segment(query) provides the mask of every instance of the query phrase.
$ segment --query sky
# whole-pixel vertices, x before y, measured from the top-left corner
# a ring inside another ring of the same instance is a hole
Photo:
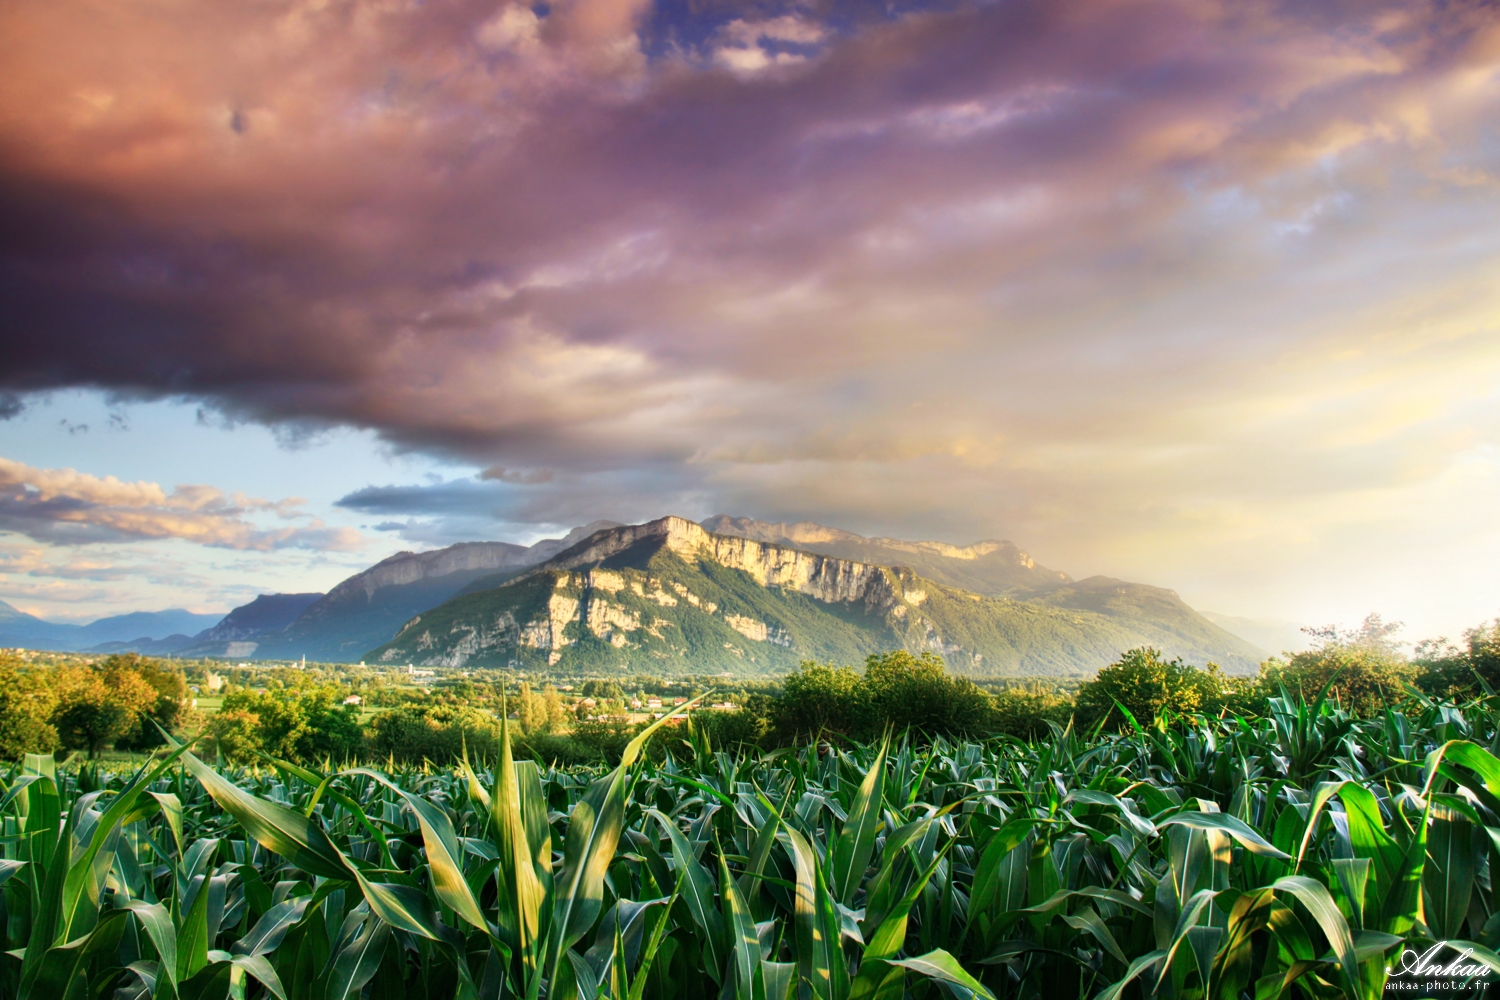
[[[532,542],[591,520],[725,513],[960,543],[1002,537],[1075,577],[1100,573],[1174,588],[1193,606],[1234,615],[1350,625],[1372,610],[1407,623],[1406,639],[1453,636],[1500,610],[1500,11],[1490,4],[1202,0],[897,3],[568,0],[547,4],[462,0],[11,0],[0,16],[0,600],[59,621],[171,606],[223,611],[260,592],[321,590],[392,552],[483,538]]]

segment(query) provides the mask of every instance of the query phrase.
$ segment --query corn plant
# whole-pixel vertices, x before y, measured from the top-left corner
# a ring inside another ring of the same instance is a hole
[[[654,761],[644,751],[672,716],[633,740],[614,769],[562,769],[512,757],[507,732],[498,759],[452,766],[308,766],[268,758],[254,768],[219,767],[174,744],[131,774],[60,767],[49,757],[29,757],[4,773],[0,801],[0,996],[30,998],[155,998],[647,1000],[705,996],[731,1000],[1075,997],[1252,1000],[1381,996],[1401,955],[1445,948],[1500,970],[1500,767],[1497,716],[1490,697],[1462,705],[1419,700],[1366,721],[1287,695],[1263,719],[1180,717],[1087,736],[1065,727],[1043,741],[916,742],[893,734],[875,745],[726,752],[688,721]]]

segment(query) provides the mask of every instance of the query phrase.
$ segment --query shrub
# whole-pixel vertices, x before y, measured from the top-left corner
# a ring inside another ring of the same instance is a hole
[[[1127,651],[1115,664],[1101,669],[1095,679],[1080,686],[1076,701],[1080,722],[1091,727],[1109,718],[1118,726],[1126,726],[1126,720],[1117,712],[1116,703],[1123,705],[1143,725],[1149,724],[1163,713],[1217,712],[1233,692],[1234,684],[1212,663],[1204,670],[1185,663],[1179,658],[1168,660],[1155,648],[1143,647]]]
[[[1436,697],[1454,697],[1473,696],[1482,693],[1484,684],[1492,691],[1500,691],[1500,618],[1465,631],[1463,648],[1454,647],[1444,638],[1418,644],[1416,651],[1416,664],[1418,671],[1415,683],[1422,690]]]
[[[554,765],[559,767],[600,765],[607,762],[604,753],[596,747],[569,737],[543,733],[516,736],[513,741],[513,756],[517,759],[532,759],[543,765]]]
[[[237,691],[225,696],[220,711],[210,721],[206,729],[225,758],[244,764],[254,759],[257,751],[296,762],[348,759],[358,753],[364,742],[357,706],[342,704],[342,691],[336,687],[259,692]]]
[[[618,763],[625,747],[636,734],[637,730],[626,716],[612,716],[598,719],[582,720],[574,724],[570,737],[572,741],[611,765]]]
[[[713,747],[730,750],[743,746],[760,747],[772,732],[771,714],[775,706],[775,699],[763,694],[746,695],[739,710],[710,710],[693,713],[693,724],[707,735]]]
[[[141,716],[152,708],[158,700],[158,692],[134,670],[117,662],[107,662],[88,668],[74,668],[61,671],[54,680],[58,698],[51,722],[65,747],[87,750],[91,759],[96,758],[103,749],[138,729]]]
[[[463,706],[433,705],[396,708],[377,716],[370,726],[368,748],[376,757],[392,757],[404,761],[429,760],[446,764],[458,758],[466,746],[471,760],[493,760],[499,753],[499,723],[493,716],[479,710]]]
[[[129,670],[137,675],[156,692],[155,701],[137,716],[134,726],[116,741],[116,746],[123,749],[142,750],[163,745],[162,729],[171,734],[180,732],[189,710],[190,696],[187,683],[182,671],[161,661],[145,658],[135,653],[111,655],[102,665],[103,670]]]
[[[993,734],[1010,736],[1029,741],[1046,738],[1050,735],[1049,722],[1065,727],[1074,711],[1074,704],[1070,695],[1036,684],[1023,688],[1006,688],[994,694],[988,730]]]
[[[780,742],[792,743],[831,736],[862,738],[869,727],[870,709],[868,695],[860,675],[853,669],[804,661],[796,672],[788,676],[771,714],[771,721]]]
[[[1382,623],[1380,616],[1372,614],[1356,630],[1340,631],[1331,627],[1309,631],[1319,643],[1316,649],[1294,655],[1287,661],[1272,659],[1262,666],[1257,688],[1262,697],[1276,696],[1282,687],[1295,696],[1299,691],[1311,703],[1327,685],[1329,698],[1355,716],[1368,717],[1405,699],[1405,687],[1417,680],[1417,668],[1406,660],[1390,637],[1401,623]]]
[[[942,657],[927,650],[918,657],[905,650],[867,657],[864,680],[875,730],[865,732],[868,739],[878,736],[877,731],[889,727],[899,732],[911,729],[927,736],[981,734],[989,727],[992,705],[991,697],[968,679],[948,675]]]

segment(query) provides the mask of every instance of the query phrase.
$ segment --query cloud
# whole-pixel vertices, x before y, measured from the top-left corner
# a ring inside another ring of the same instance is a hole
[[[775,66],[788,66],[806,62],[808,51],[826,39],[828,32],[823,26],[794,14],[785,14],[766,20],[749,20],[737,18],[722,27],[718,33],[719,43],[713,53],[714,60],[739,74],[753,74]]]
[[[43,542],[66,545],[132,540],[179,539],[211,547],[263,551],[282,548],[346,551],[360,546],[363,540],[354,529],[328,527],[315,518],[306,526],[261,528],[248,519],[250,514],[270,514],[283,519],[307,517],[297,510],[303,501],[293,498],[273,502],[232,494],[204,485],[181,485],[169,492],[151,481],[125,482],[111,476],[99,477],[69,469],[40,469],[0,457],[0,530],[18,533]]]
[[[553,471],[549,469],[533,469],[525,470],[509,469],[498,465],[488,467],[479,473],[478,478],[482,480],[491,480],[516,485],[534,485],[550,482],[554,477]]]
[[[0,116],[0,291],[9,305],[1,392],[84,386],[195,400],[220,417],[291,427],[372,427],[390,444],[505,472],[434,489],[372,487],[345,496],[345,506],[423,531],[721,511],[815,517],[891,534],[1010,535],[1065,567],[1190,575],[1210,544],[1220,580],[1294,580],[1365,551],[1337,527],[1354,510],[1368,531],[1400,531],[1415,556],[1428,541],[1401,518],[1419,500],[1479,533],[1487,515],[1442,493],[1495,463],[1500,157],[1489,133],[1499,105],[1500,36],[1488,8],[1460,3],[1287,4],[1172,0],[900,6],[771,3],[750,8],[596,0],[552,4],[185,4],[168,20],[139,0],[114,5],[107,20],[42,0],[21,0],[0,10],[0,50],[9,83]],[[1324,531],[1291,565],[1271,542]],[[61,533],[66,497],[28,521]]]

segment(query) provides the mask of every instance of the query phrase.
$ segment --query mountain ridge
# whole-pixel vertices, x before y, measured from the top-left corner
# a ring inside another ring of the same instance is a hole
[[[1090,673],[1135,645],[1152,644],[1199,662],[1213,658],[1231,670],[1253,670],[1261,652],[1198,616],[1168,589],[1147,588],[1158,621],[1131,621],[1126,617],[1140,591],[1120,580],[1082,581],[1048,601],[977,594],[921,577],[913,569],[864,563],[744,537],[714,533],[685,518],[672,516],[600,532],[491,589],[464,593],[406,622],[394,638],[366,654],[377,661],[453,666],[470,664],[517,667],[667,669],[673,659],[694,672],[755,664],[758,671],[788,669],[805,658],[855,659],[893,647],[938,651],[960,672],[998,676]]]
[[[301,657],[328,662],[358,661],[368,649],[388,640],[412,615],[445,602],[475,580],[499,576],[505,579],[547,559],[598,530],[618,525],[612,521],[598,521],[573,529],[560,538],[544,539],[528,546],[505,542],[465,542],[434,550],[396,553],[345,579],[277,627],[228,640],[238,643],[235,655],[253,655],[258,658],[293,659]],[[223,640],[215,639],[212,649],[225,648]],[[194,645],[188,653],[210,648]]]
[[[179,608],[150,612],[134,612],[104,617],[85,624],[57,623],[23,612],[0,600],[0,646],[55,649],[62,651],[93,651],[93,647],[102,644],[137,641],[157,641],[199,632],[216,624],[224,615],[195,613]]]
[[[1038,565],[1030,555],[1008,540],[989,539],[963,546],[939,541],[912,541],[882,537],[869,537],[807,521],[791,524],[769,522],[720,514],[700,522],[700,526],[713,533],[732,535],[876,565],[907,565],[925,577],[947,585],[992,595],[1038,592],[1066,584],[1073,579],[1067,574]]]

